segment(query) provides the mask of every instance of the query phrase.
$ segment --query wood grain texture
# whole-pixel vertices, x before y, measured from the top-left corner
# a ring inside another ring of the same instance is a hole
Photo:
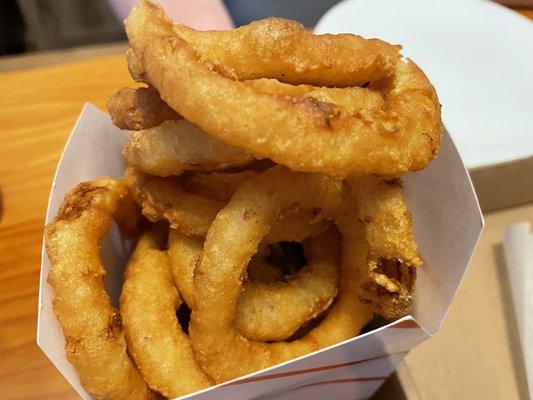
[[[0,187],[4,208],[0,226],[0,399],[73,399],[78,397],[68,384],[37,346],[35,341],[38,287],[41,246],[44,219],[50,187],[57,163],[67,138],[85,102],[89,101],[104,109],[106,100],[115,89],[132,84],[122,55],[75,64],[42,69],[0,74]]]
[[[56,165],[67,138],[84,103],[89,101],[104,109],[106,99],[115,89],[132,84],[122,56],[113,56],[74,64],[0,74],[0,191],[3,204],[3,215],[0,220],[0,398],[14,400],[47,399],[76,399],[77,395],[37,346],[35,342],[39,272],[43,225],[49,191]],[[435,363],[430,355],[419,367]],[[411,364],[417,359],[416,354],[410,358]],[[466,293],[467,280],[461,289]],[[530,11],[525,10],[524,14],[533,17]]]
[[[24,69],[38,68],[69,63],[80,62],[96,58],[123,54],[129,46],[126,42],[119,42],[115,44],[100,44],[64,49],[55,50],[40,52],[13,55],[0,57],[0,73]]]

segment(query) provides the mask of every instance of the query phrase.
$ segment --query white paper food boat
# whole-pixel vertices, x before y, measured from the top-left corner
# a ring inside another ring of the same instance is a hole
[[[452,141],[446,132],[443,138],[439,155],[426,170],[405,175],[406,200],[412,212],[415,237],[425,264],[418,272],[415,301],[412,315],[331,347],[187,396],[182,398],[207,400],[223,399],[239,400],[250,399],[291,399],[322,400],[334,395],[336,400],[366,399],[374,393],[411,348],[431,337],[440,327],[460,283],[483,227],[483,221],[475,193],[466,170]],[[69,139],[59,163],[51,191],[46,219],[48,224],[55,215],[65,194],[79,182],[102,176],[121,177],[125,167],[121,154],[122,146],[128,135],[113,125],[108,115],[88,103],[84,108]],[[52,311],[51,302],[53,291],[46,281],[51,266],[43,246],[41,270],[37,338],[38,344],[59,370],[84,399],[91,399],[81,385],[76,372],[65,356],[63,332]],[[102,244],[102,254],[108,268],[125,265],[126,257],[117,229],[112,229]],[[122,269],[108,270],[106,285],[112,299],[117,301],[122,283]]]

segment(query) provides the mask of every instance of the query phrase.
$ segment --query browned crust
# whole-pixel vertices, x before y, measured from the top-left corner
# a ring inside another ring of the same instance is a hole
[[[114,124],[122,129],[133,130],[139,130],[151,128],[160,125],[163,121],[181,119],[182,117],[162,100],[157,90],[150,86],[149,87],[131,88],[123,88],[117,91],[108,99],[107,108]]]

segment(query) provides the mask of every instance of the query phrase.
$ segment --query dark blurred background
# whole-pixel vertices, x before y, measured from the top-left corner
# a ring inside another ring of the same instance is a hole
[[[27,52],[66,48],[90,44],[119,41],[125,39],[122,25],[112,11],[106,0],[87,1],[83,0],[1,0],[0,5],[0,54],[3,55]]]
[[[67,48],[99,43],[114,42],[125,40],[122,23],[119,16],[113,10],[113,6],[127,8],[126,2],[106,0],[3,0],[0,3],[0,55],[14,54],[27,52]],[[296,19],[306,26],[312,27],[324,12],[340,0],[332,0],[227,0],[225,5],[236,26],[270,16],[280,16]]]

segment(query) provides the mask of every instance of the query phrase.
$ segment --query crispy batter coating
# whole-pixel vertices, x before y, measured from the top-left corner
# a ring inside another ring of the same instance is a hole
[[[175,229],[169,229],[168,247],[169,267],[175,284],[179,291],[182,298],[191,310],[193,306],[193,279],[194,271],[201,255],[204,238],[199,236],[188,236]]]
[[[293,85],[280,82],[275,79],[260,78],[241,82],[245,85],[253,89],[259,93],[292,97],[301,96],[312,98],[322,102],[336,104],[344,108],[351,113],[356,113],[362,110],[377,109],[383,106],[384,100],[379,92],[370,90],[360,87],[334,88],[324,87],[320,87],[309,85]],[[159,106],[163,109],[167,106],[161,98],[154,96],[153,101],[163,103]],[[143,68],[137,60],[137,68]],[[135,57],[129,49],[131,57]],[[136,113],[141,113],[144,111],[140,110]],[[130,109],[130,113],[135,112]],[[119,119],[120,115],[115,118]],[[155,103],[152,107],[156,107]],[[156,90],[151,87],[152,90]]]
[[[151,388],[169,398],[177,397],[209,387],[211,382],[194,358],[189,338],[182,330],[176,317],[176,313],[181,303],[179,294],[173,283],[169,268],[169,261],[165,250],[160,249],[165,246],[165,236],[163,230],[152,229],[141,237],[129,262],[125,274],[125,280],[120,300],[120,310],[122,317],[130,354]]]
[[[181,24],[174,24],[173,31],[192,45],[206,59],[223,68],[224,73],[242,80],[261,78],[273,78],[285,83],[340,87],[355,86],[378,80],[391,74],[398,58],[400,46],[394,46],[378,39],[366,39],[353,34],[331,35],[315,35],[305,29],[295,21],[279,18],[268,18],[228,31],[198,31]]]
[[[322,236],[305,240],[304,245],[309,262],[307,266],[285,282],[264,283],[247,280],[238,301],[235,323],[237,330],[247,338],[262,341],[283,340],[289,338],[307,322],[326,310],[332,303],[337,293],[338,268],[336,252],[324,245]],[[171,230],[169,236],[169,250],[170,266],[175,283],[187,304],[192,308],[194,295],[193,282],[194,271],[199,261],[203,247],[203,239],[196,237],[189,237],[175,230]],[[255,267],[265,268],[256,261]]]
[[[310,85],[293,85],[282,83],[273,79],[257,79],[241,82],[246,86],[254,89],[257,93],[281,96],[302,97],[317,101],[323,103],[328,103],[335,104],[342,107],[351,113],[357,113],[366,110],[378,110],[384,106],[384,100],[379,92],[370,90],[360,87],[335,88],[323,87],[318,87]]]
[[[132,192],[144,215],[153,222],[167,220],[171,227],[187,235],[205,235],[211,223],[220,209],[224,206],[223,202],[215,199],[186,192],[176,178],[163,178],[142,173],[132,168],[128,168],[125,173],[124,180]]]
[[[53,309],[62,326],[65,337],[65,349],[68,360],[75,366],[83,386],[95,399],[156,399],[128,356],[120,314],[111,305],[104,287],[103,278],[106,273],[99,251],[100,241],[109,230],[113,217],[117,222],[137,219],[131,215],[133,208],[133,200],[127,188],[122,182],[109,179],[101,179],[80,184],[67,194],[55,219],[45,228],[45,244],[51,263],[51,268],[48,281],[54,290]]]
[[[182,119],[177,121],[166,121],[153,128],[140,131],[133,132],[123,148],[123,154],[127,164],[143,172],[163,177],[180,174],[185,170],[195,170],[206,171],[221,170],[233,167],[242,166],[250,163],[254,160],[249,153],[238,148],[226,144],[209,136],[200,128],[187,120]]]
[[[173,32],[188,42],[201,54],[203,59],[212,63],[212,67],[227,76],[244,81],[266,78],[294,85],[306,84],[321,87],[343,87],[358,86],[386,78],[393,74],[395,64],[400,56],[399,52],[401,46],[393,45],[378,39],[366,39],[358,35],[348,34],[333,35],[329,34],[315,35],[303,28],[298,22],[281,18],[266,18],[229,31],[198,31],[179,23],[172,24]],[[136,57],[134,52],[129,49],[127,53],[128,66],[134,79],[143,81],[144,77],[142,65]],[[141,6],[148,12],[149,8],[156,9],[158,5],[152,1],[145,1]],[[162,27],[161,32],[167,27]]]
[[[205,236],[216,215],[224,206],[225,202],[216,199],[187,192],[177,178],[163,178],[143,173],[129,167],[125,172],[124,179],[132,192],[144,215],[153,222],[164,220],[168,221],[171,227],[187,235],[194,235]],[[314,236],[327,228],[329,223],[313,210],[310,212],[298,211],[287,215],[281,222],[274,227],[265,240],[269,243],[273,243],[284,240],[289,241],[300,241],[309,236]]]
[[[321,209],[335,215],[345,200],[346,192],[342,183],[326,176],[292,172],[279,165],[245,182],[235,194],[227,205],[217,216],[208,232],[201,259],[194,276],[194,303],[189,330],[194,353],[206,372],[217,382],[222,382],[305,354],[355,336],[371,317],[371,312],[354,294],[357,289],[357,271],[365,261],[363,252],[349,258],[349,263],[342,261],[338,297],[323,321],[300,339],[289,342],[267,343],[249,340],[239,333],[234,322],[244,274],[249,260],[270,228],[283,213],[295,207],[303,209]],[[353,218],[343,222],[342,230],[362,234],[361,224]],[[324,247],[332,249],[339,240],[334,236],[322,238]],[[343,243],[343,247],[349,248],[353,243]]]
[[[127,67],[131,77],[135,82],[142,83],[147,83],[147,82],[143,75],[143,70],[142,66],[137,58],[131,49],[126,50],[126,57]]]
[[[411,215],[403,198],[403,188],[400,179],[388,180],[379,179],[374,177],[349,178],[351,190],[358,204],[358,213],[357,218],[364,223],[365,239],[368,249],[366,266],[368,270],[359,276],[364,277],[360,284],[359,291],[362,300],[370,304],[373,310],[391,321],[409,314],[414,294],[414,287],[416,276],[416,270],[422,263],[418,253],[412,230]]]
[[[292,242],[300,242],[309,237],[313,237],[326,230],[330,225],[330,221],[325,218],[318,210],[304,210],[298,209],[296,210],[291,210],[281,217],[264,239],[263,243],[270,244],[283,241]]]
[[[107,108],[114,124],[122,129],[133,130],[140,130],[155,127],[168,120],[178,120],[182,118],[179,114],[172,109],[160,98],[159,94],[155,88],[150,86],[135,89],[131,88],[123,88],[115,92],[107,101]]]
[[[152,1],[143,0],[135,7],[126,21],[126,29],[132,49],[141,63],[146,77],[159,91],[163,99],[183,116],[197,124],[212,136],[229,144],[246,149],[259,158],[267,158],[298,171],[321,172],[336,176],[374,173],[393,176],[424,168],[437,154],[443,129],[440,114],[440,106],[434,89],[423,73],[412,61],[404,60],[394,63],[394,73],[392,78],[372,83],[366,90],[377,90],[384,97],[383,105],[377,109],[369,108],[353,113],[339,105],[323,102],[311,97],[274,95],[261,93],[241,82],[227,77],[219,66],[206,61],[204,53],[198,51],[177,33],[172,23]],[[328,54],[337,54],[329,50]]]

